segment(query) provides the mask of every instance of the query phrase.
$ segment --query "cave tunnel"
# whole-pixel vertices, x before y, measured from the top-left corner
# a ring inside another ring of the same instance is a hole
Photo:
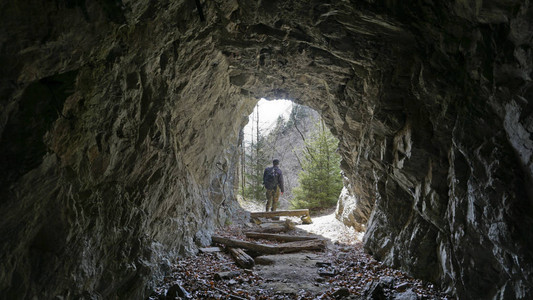
[[[340,143],[341,167],[349,182],[346,187],[357,201],[342,213],[355,227],[366,223],[365,250],[386,264],[435,283],[452,296],[462,299],[531,299],[533,292],[533,139],[533,83],[533,6],[527,1],[488,0],[484,1],[250,1],[246,0],[186,1],[151,1],[101,0],[97,1],[11,1],[0,5],[0,96],[0,240],[0,297],[7,299],[145,299],[151,285],[167,271],[169,260],[194,253],[199,246],[209,244],[212,232],[235,212],[234,188],[239,133],[259,97],[291,99],[317,110]]]

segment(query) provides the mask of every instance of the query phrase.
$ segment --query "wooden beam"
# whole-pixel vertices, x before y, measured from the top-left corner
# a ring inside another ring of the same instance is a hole
[[[251,269],[253,268],[255,264],[254,259],[243,251],[242,249],[238,248],[228,248],[229,251],[238,266],[245,269]]]
[[[219,236],[212,236],[213,242],[223,244],[229,247],[249,249],[250,250],[264,254],[275,254],[295,252],[307,250],[324,250],[326,246],[326,241],[317,239],[304,241],[298,241],[285,243],[277,245],[268,245],[257,243],[248,242]]]
[[[308,250],[324,250],[326,247],[326,240],[314,239],[315,240],[299,241],[289,242],[276,245],[277,250],[280,251],[277,253],[287,253],[303,251]]]
[[[262,223],[259,225],[259,229],[255,229],[262,232],[271,233],[276,233],[285,232],[289,231],[295,227],[294,224],[292,224],[288,222],[284,222],[280,223]]]
[[[257,217],[265,217],[286,216],[310,216],[309,211],[308,209],[298,209],[296,210],[282,210],[278,211],[260,212],[251,212],[250,214],[252,218]]]
[[[276,234],[269,233],[253,232],[245,232],[246,237],[250,238],[259,239],[273,240],[285,242],[300,241],[310,240],[317,239],[317,237],[303,236],[288,235]]]
[[[256,243],[248,242],[240,240],[232,239],[219,236],[212,236],[212,240],[213,242],[225,245],[229,247],[249,249],[260,253],[267,254],[275,254],[276,252],[273,246]]]

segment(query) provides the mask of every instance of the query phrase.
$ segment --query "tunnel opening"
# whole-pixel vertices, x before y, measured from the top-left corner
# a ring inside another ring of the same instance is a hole
[[[259,101],[250,115],[249,120],[242,132],[243,137],[240,141],[240,157],[237,177],[239,178],[237,196],[241,204],[256,206],[254,212],[265,202],[265,192],[271,184],[265,185],[267,168],[272,165],[274,159],[278,160],[281,178],[273,178],[282,195],[273,209],[283,210],[309,208],[313,211],[328,209],[335,207],[342,188],[342,176],[340,168],[340,157],[338,153],[338,140],[329,132],[319,114],[314,110],[304,105],[300,105],[288,100],[267,100],[263,98]]]

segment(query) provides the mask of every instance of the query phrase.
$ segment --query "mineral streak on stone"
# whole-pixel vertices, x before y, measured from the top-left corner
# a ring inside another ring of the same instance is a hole
[[[258,98],[288,98],[317,110],[340,141],[342,167],[347,183],[338,217],[355,227],[366,225],[365,249],[387,264],[435,282],[458,297],[468,299],[526,299],[533,294],[533,150],[532,69],[533,7],[526,1],[327,1],[199,1],[203,12],[199,12],[195,1],[8,1],[0,5],[0,169],[0,293],[8,298],[145,298],[152,282],[165,272],[169,261],[208,243],[214,227],[227,221],[235,208],[233,197],[239,133]]]

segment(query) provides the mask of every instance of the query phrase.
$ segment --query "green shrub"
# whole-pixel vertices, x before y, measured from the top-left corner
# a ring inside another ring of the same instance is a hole
[[[295,198],[291,200],[291,208],[296,209],[301,208],[318,209],[331,207],[336,204],[339,195],[343,186],[340,167],[340,156],[336,151],[338,145],[338,141],[322,123],[319,130],[313,134],[311,138],[306,141],[306,148],[302,162],[303,171],[299,173],[298,178],[300,186],[294,189]]]

